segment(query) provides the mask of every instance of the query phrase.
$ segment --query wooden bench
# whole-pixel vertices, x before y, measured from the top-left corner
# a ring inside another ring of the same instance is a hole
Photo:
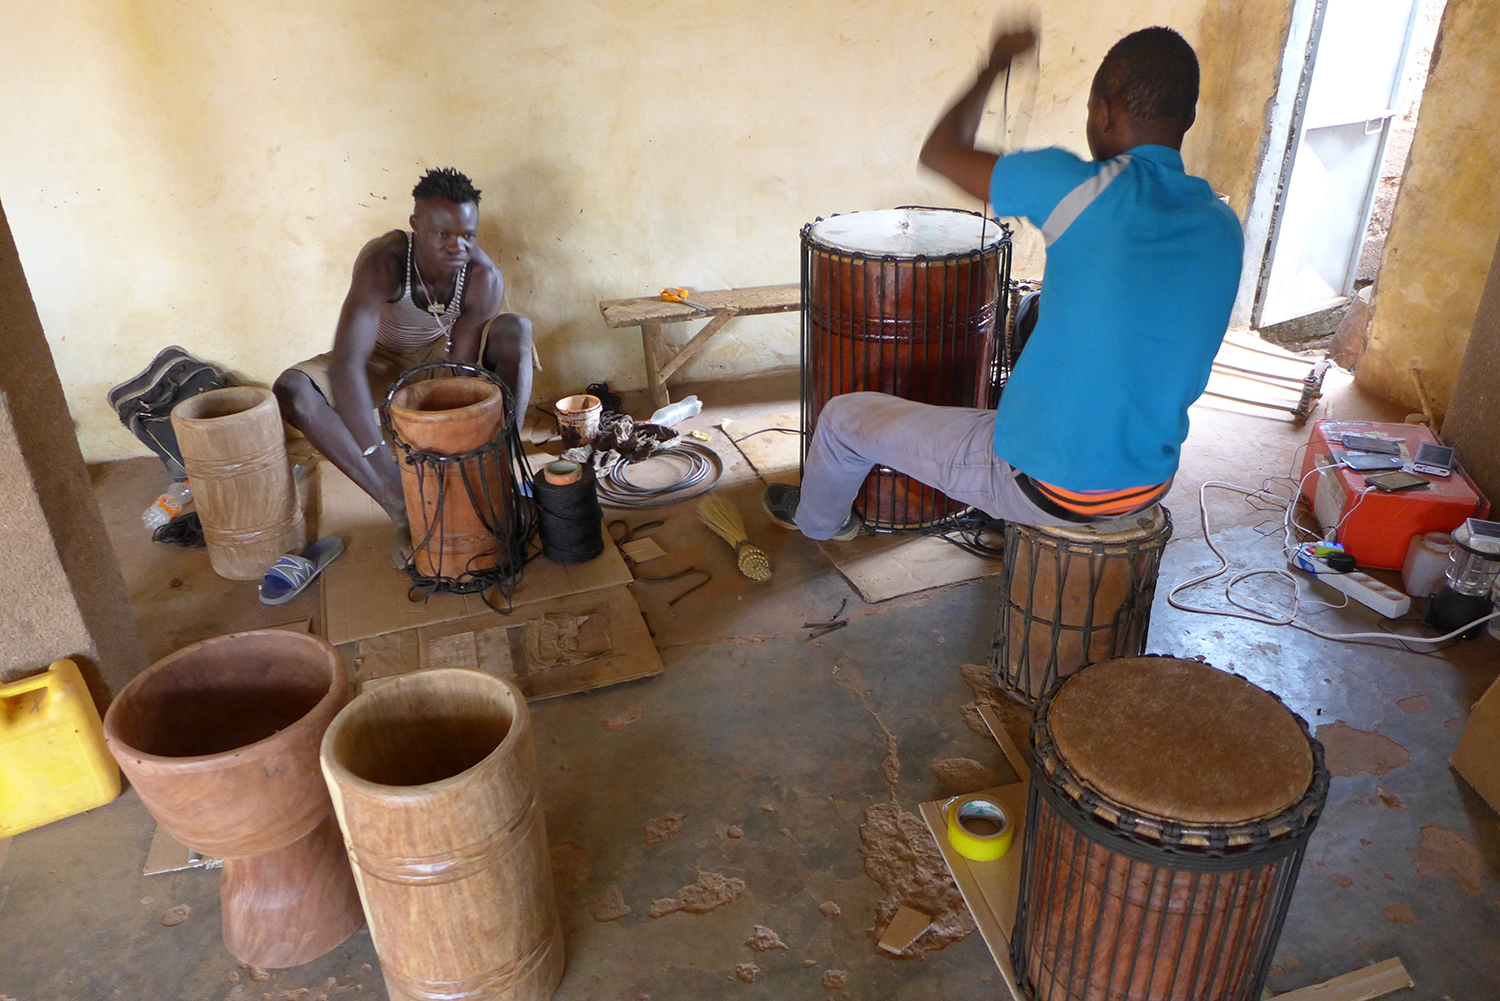
[[[662,299],[658,296],[602,301],[600,307],[606,325],[612,328],[640,326],[642,338],[648,391],[653,407],[659,408],[670,403],[666,382],[733,317],[795,311],[801,306],[800,284],[786,284],[690,293],[690,298],[702,305],[703,309]],[[662,333],[662,325],[688,321],[709,316],[709,321],[669,357]]]

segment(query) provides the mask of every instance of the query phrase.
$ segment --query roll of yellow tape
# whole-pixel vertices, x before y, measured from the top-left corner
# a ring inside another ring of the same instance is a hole
[[[948,822],[948,836],[951,844],[962,856],[972,861],[994,861],[1004,857],[1011,845],[1014,831],[1010,816],[1002,804],[982,794],[969,794],[950,799],[945,808]]]

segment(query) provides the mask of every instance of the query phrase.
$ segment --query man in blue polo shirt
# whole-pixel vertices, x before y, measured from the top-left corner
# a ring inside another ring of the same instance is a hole
[[[976,197],[989,199],[997,216],[1025,218],[1041,229],[1048,254],[1038,321],[994,411],[927,405],[876,393],[848,394],[831,400],[819,414],[800,488],[771,484],[762,499],[773,519],[814,539],[851,539],[862,527],[850,507],[872,465],[885,464],[999,519],[1037,525],[1103,521],[1150,507],[1170,486],[1188,430],[1187,409],[1203,390],[1229,318],[1241,270],[1242,236],[1237,218],[1202,179],[1185,174],[1179,148],[1194,119],[1200,77],[1194,50],[1175,31],[1157,27],[1132,33],[1112,47],[1094,76],[1085,129],[1092,161],[1056,148],[1000,156],[974,148],[986,96],[1012,59],[1036,43],[1031,31],[1001,35],[973,86],[939,119],[923,147],[919,161]]]

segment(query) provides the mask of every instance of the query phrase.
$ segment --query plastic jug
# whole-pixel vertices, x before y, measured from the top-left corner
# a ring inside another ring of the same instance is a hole
[[[54,662],[45,673],[0,686],[0,837],[7,837],[107,803],[118,797],[121,788],[120,771],[105,745],[100,717],[76,664],[66,659]]]

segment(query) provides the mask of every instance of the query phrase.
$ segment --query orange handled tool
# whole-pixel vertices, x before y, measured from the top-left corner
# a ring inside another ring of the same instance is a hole
[[[703,311],[710,311],[709,307],[688,298],[688,289],[681,287],[670,287],[661,289],[660,296],[663,300],[681,303]]]

